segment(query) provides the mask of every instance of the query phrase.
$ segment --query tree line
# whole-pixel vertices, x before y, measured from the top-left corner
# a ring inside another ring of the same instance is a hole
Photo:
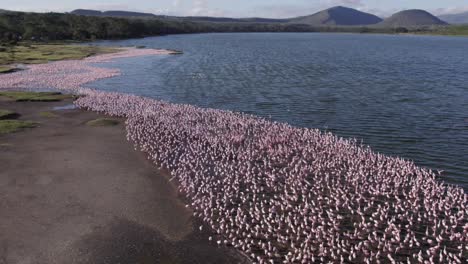
[[[108,39],[139,38],[139,37],[175,34],[221,32],[347,32],[370,33],[395,33],[395,29],[382,29],[362,27],[315,27],[308,25],[277,23],[230,23],[196,22],[183,20],[163,19],[156,18],[148,19],[104,17],[83,16],[59,13],[38,13],[6,12],[0,14],[0,39],[4,41],[31,40],[36,41],[85,40]]]

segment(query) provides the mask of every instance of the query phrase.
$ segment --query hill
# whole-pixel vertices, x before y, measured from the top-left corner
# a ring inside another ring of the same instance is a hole
[[[382,21],[382,19],[374,15],[366,13],[350,8],[339,6],[331,8],[319,12],[312,15],[289,19],[289,23],[302,24],[312,25],[317,26],[321,25],[340,26],[348,26],[367,25],[371,25],[376,24]]]
[[[78,15],[89,16],[103,16],[103,12],[94,10],[82,9],[78,9],[70,12],[70,14]]]
[[[187,21],[196,22],[205,22],[226,23],[285,23],[289,21],[285,19],[281,19],[259,18],[236,18],[214,17],[192,16],[188,16],[190,17],[172,17],[179,19]]]
[[[71,14],[87,16],[93,16],[114,17],[156,17],[156,15],[149,13],[134,12],[126,11],[103,11],[105,12],[100,11],[83,9],[78,9],[73,11],[72,10]]]
[[[328,19],[322,20],[303,21],[306,17],[286,19],[250,18],[188,17],[165,16],[134,12],[118,11],[103,12],[92,10],[76,10],[72,13],[40,13],[28,12],[0,11],[0,43],[4,41],[9,43],[16,40],[54,41],[61,40],[88,40],[133,38],[173,34],[197,33],[234,32],[337,32],[360,33],[388,33],[415,32],[421,34],[468,35],[468,26],[460,25],[432,27],[416,26],[422,24],[411,21],[411,26],[404,31],[393,25],[408,25],[408,17],[403,16],[404,23],[400,23],[402,15],[395,15],[386,21],[390,26],[384,28],[385,23],[366,25],[361,24],[370,22],[360,20],[353,16],[349,18],[337,15],[334,11],[346,10],[345,14],[363,14],[356,10],[339,7],[327,10]],[[446,23],[425,12],[425,18],[430,17],[429,22],[423,21],[422,25]],[[319,12],[322,16],[325,12]]]
[[[396,27],[418,27],[422,26],[443,25],[447,25],[447,23],[438,18],[426,11],[422,10],[418,10],[406,10],[399,12],[384,20],[383,22],[379,23],[379,26],[395,28]]]
[[[440,19],[451,24],[468,24],[468,12],[463,12],[465,13],[452,14],[448,14],[439,16]]]
[[[69,13],[76,15],[90,16],[113,17],[122,17],[145,18],[155,18],[176,21],[200,22],[219,23],[285,23],[289,21],[282,19],[256,18],[236,18],[220,17],[198,16],[188,16],[184,17],[178,16],[171,16],[157,15],[149,13],[145,13],[124,11],[102,11],[82,9],[78,9]]]
[[[173,21],[202,22],[215,23],[278,23],[301,24],[313,26],[347,26],[370,25],[376,24],[382,21],[382,19],[374,15],[366,13],[350,8],[338,6],[317,13],[312,15],[286,19],[256,18],[236,18],[218,17],[196,16],[181,17],[175,16],[157,16],[153,14],[122,11],[107,11],[103,12],[94,10],[90,10],[80,9],[72,11],[71,14],[89,16],[120,17],[154,18],[163,19]]]

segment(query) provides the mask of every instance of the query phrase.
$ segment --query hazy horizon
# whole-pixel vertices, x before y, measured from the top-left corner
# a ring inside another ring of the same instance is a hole
[[[381,1],[371,0],[320,0],[311,2],[306,0],[239,0],[234,3],[230,1],[217,0],[172,0],[168,1],[156,0],[135,0],[131,1],[125,0],[106,1],[84,0],[73,1],[55,0],[3,0],[0,9],[19,11],[46,12],[69,12],[75,9],[91,9],[104,11],[109,10],[117,10],[143,12],[165,15],[194,16],[237,17],[251,17],[284,18],[307,15],[335,6],[344,6],[375,14],[382,17],[388,16],[396,12],[407,9],[423,9],[437,15],[458,13],[468,11],[468,3],[464,0],[429,1],[419,0],[410,1],[396,0],[392,1],[388,0]]]

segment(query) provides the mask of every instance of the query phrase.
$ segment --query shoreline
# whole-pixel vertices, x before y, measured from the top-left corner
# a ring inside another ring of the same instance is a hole
[[[92,90],[83,86],[89,83],[104,78],[110,78],[119,75],[120,71],[116,69],[103,68],[96,66],[96,64],[108,62],[115,59],[143,56],[160,55],[168,55],[177,54],[177,51],[166,50],[126,48],[119,48],[119,52],[103,54],[84,58],[80,60],[65,60],[55,61],[44,64],[29,64],[26,70],[0,75],[0,89],[22,90],[23,89],[36,89],[53,88],[68,93],[84,94]]]
[[[177,182],[179,191],[187,197],[196,216],[200,218],[218,234],[213,237],[217,244],[237,247],[257,262],[278,261],[339,261],[339,250],[346,249],[349,261],[383,261],[388,255],[393,259],[404,261],[407,256],[412,260],[427,260],[440,252],[442,260],[451,261],[467,257],[462,248],[467,220],[466,195],[460,188],[439,182],[433,172],[402,159],[377,154],[351,140],[341,139],[317,130],[297,128],[240,113],[173,104],[137,96],[96,91],[81,86],[97,78],[108,78],[120,73],[114,70],[91,67],[85,64],[119,57],[112,55],[78,62],[53,63],[37,67],[33,73],[52,73],[47,76],[36,74],[18,75],[19,79],[9,83],[27,88],[42,83],[85,95],[75,102],[78,107],[117,117],[126,117],[127,138],[146,154],[154,164],[168,169]],[[423,242],[436,237],[440,240],[439,244],[449,248],[449,255],[436,250],[427,254],[417,253],[430,248]],[[387,243],[390,236],[400,242],[399,250],[393,246],[376,249],[364,243],[378,244]],[[422,237],[423,229],[442,225],[441,213],[452,223]],[[63,73],[59,81],[52,70],[69,65],[72,71]],[[133,51],[122,55],[153,55],[148,51],[138,53]],[[412,247],[413,240],[425,246]],[[398,219],[402,219],[408,225],[404,229]],[[358,249],[351,241],[360,241]],[[380,254],[369,256],[366,251]],[[343,231],[349,229],[354,230],[354,234]],[[404,241],[401,237],[400,233],[406,233]],[[445,200],[445,193],[452,199]],[[294,236],[303,232],[306,236]],[[378,233],[390,234],[382,237]],[[80,73],[83,68],[89,72]]]
[[[0,97],[0,109],[8,109],[19,114],[19,120],[35,121],[39,126],[10,134],[0,135],[0,162],[2,166],[0,173],[0,210],[2,214],[0,221],[0,259],[10,263],[101,263],[105,262],[120,263],[153,263],[157,262],[184,263],[248,263],[231,249],[219,247],[207,240],[211,233],[207,227],[201,232],[198,228],[201,224],[192,214],[166,172],[159,170],[140,152],[134,150],[132,144],[125,139],[124,119],[117,117],[118,124],[107,126],[91,126],[86,123],[106,116],[95,112],[76,109],[53,110],[57,107],[67,106],[73,103],[73,98],[55,102],[16,102]]]

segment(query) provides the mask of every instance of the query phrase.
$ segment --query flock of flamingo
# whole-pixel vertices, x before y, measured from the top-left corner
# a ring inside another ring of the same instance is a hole
[[[169,51],[145,49],[127,49],[119,53],[98,56],[79,61],[64,61],[32,66],[28,70],[0,76],[0,88],[16,89],[55,88],[84,95],[74,102],[78,107],[115,116],[126,117],[127,137],[158,166],[168,169],[189,203],[195,215],[211,228],[212,235],[209,239],[214,243],[233,247],[241,251],[256,263],[468,263],[468,216],[467,195],[462,188],[443,183],[434,171],[416,166],[413,162],[376,153],[352,139],[345,139],[313,129],[299,128],[245,114],[171,103],[132,95],[98,91],[83,86],[89,82],[118,75],[118,70],[101,68],[89,65],[126,57],[165,54]]]

